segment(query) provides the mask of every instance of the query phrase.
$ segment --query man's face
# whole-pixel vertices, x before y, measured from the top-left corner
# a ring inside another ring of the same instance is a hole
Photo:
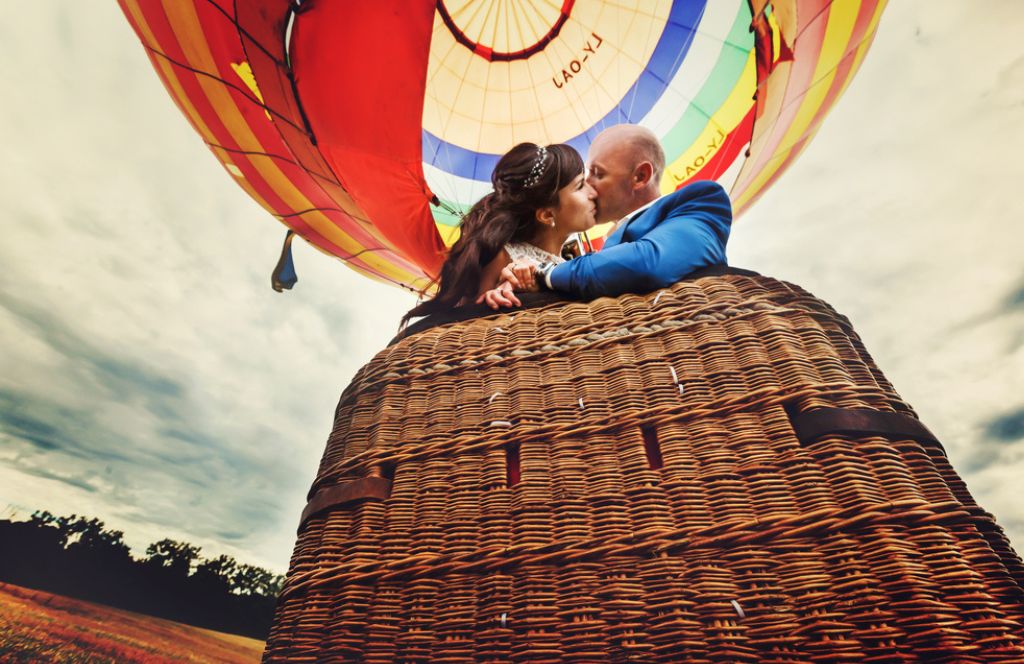
[[[597,223],[617,221],[631,212],[636,208],[633,187],[633,172],[635,165],[628,142],[611,140],[599,135],[592,144],[588,153],[589,160],[587,182],[597,192]]]

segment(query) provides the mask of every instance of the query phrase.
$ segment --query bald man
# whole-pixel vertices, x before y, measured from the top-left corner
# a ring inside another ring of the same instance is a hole
[[[502,273],[504,283],[481,298],[493,307],[520,305],[512,290],[552,289],[587,298],[618,295],[626,292],[643,293],[675,283],[695,270],[727,263],[725,250],[731,227],[732,213],[730,200],[723,188],[713,181],[699,181],[661,197],[659,187],[665,165],[664,153],[655,135],[648,129],[634,125],[618,125],[606,129],[597,136],[590,146],[587,181],[597,192],[597,223],[617,221],[601,251],[584,255],[558,265],[550,264],[509,266]]]

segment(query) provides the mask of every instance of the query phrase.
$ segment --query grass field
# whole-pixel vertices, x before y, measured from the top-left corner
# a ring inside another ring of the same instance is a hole
[[[200,662],[246,663],[258,662],[264,646],[262,641],[217,632],[16,586],[0,583],[0,662],[86,662],[90,664],[123,663]]]

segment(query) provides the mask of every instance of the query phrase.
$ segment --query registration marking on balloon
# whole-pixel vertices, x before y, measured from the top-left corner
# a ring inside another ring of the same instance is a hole
[[[604,41],[597,33],[592,33],[593,45],[589,38],[583,47],[581,56],[571,61],[567,66],[562,68],[561,75],[552,76],[552,82],[556,88],[561,88],[571,80],[575,74],[579,74],[582,70],[583,66],[587,61],[591,55],[596,55],[598,49]]]
[[[717,127],[709,127],[712,134],[705,142],[695,146],[700,152],[686,164],[684,169],[681,173],[669,171],[670,176],[677,185],[686,181],[702,168],[714,155],[723,144],[728,135],[721,128]]]
[[[693,178],[708,164],[724,146],[732,131],[742,122],[752,107],[752,95],[756,85],[755,60],[752,54],[747,57],[746,63],[735,86],[716,112],[708,120],[704,128],[696,139],[679,157],[668,164],[666,170],[666,179],[662,183],[662,193],[667,193]],[[711,175],[717,178],[721,173]]]

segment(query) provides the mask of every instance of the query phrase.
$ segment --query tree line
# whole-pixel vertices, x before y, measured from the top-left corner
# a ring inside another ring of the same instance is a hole
[[[46,511],[37,511],[26,521],[0,520],[0,581],[60,594],[219,631],[266,639],[270,627],[277,596],[285,578],[259,567],[238,563],[232,556],[200,557],[201,548],[186,542],[164,539],[148,545],[143,559],[135,559],[123,539],[123,532],[106,528],[101,520],[78,515],[56,516]]]

